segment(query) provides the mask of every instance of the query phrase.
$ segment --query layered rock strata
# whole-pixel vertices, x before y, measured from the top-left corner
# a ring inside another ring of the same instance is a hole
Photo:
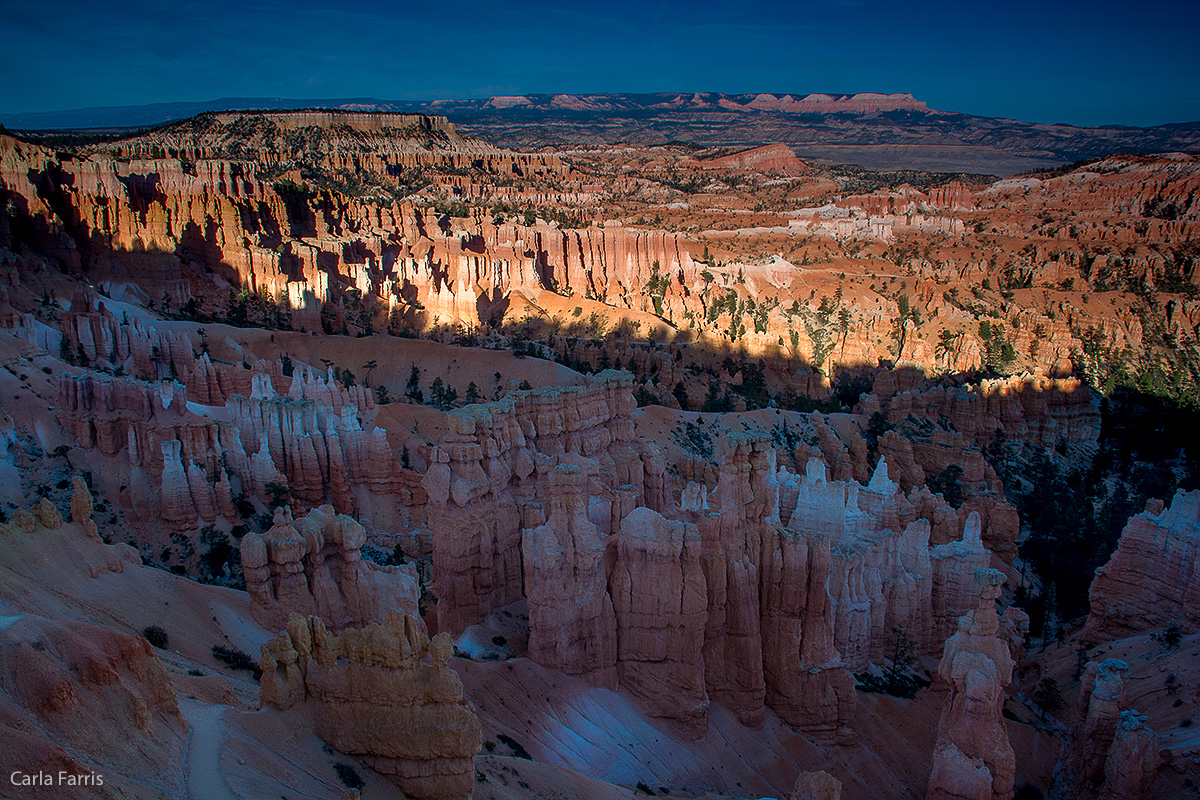
[[[529,657],[540,664],[559,669],[568,674],[588,674],[605,683],[613,683],[617,656],[616,620],[605,574],[605,538],[587,516],[586,475],[580,467],[572,464],[560,464],[549,474],[546,523],[523,532],[521,550],[524,565],[525,591],[529,607]]]
[[[423,484],[430,498],[439,627],[452,632],[523,596],[530,606],[529,657],[541,664],[611,685],[614,678],[631,691],[650,714],[676,720],[687,737],[704,732],[709,701],[722,703],[748,725],[761,724],[766,707],[820,741],[849,742],[855,692],[849,672],[884,663],[892,630],[900,627],[926,653],[937,653],[958,616],[979,604],[971,583],[975,570],[988,563],[979,513],[967,513],[961,537],[931,548],[929,515],[948,513],[947,526],[954,527],[959,515],[926,492],[905,495],[882,459],[868,484],[828,479],[822,461],[812,457],[803,476],[780,469],[770,439],[741,435],[727,436],[714,490],[692,481],[676,503],[666,496],[656,453],[629,443],[629,383],[604,374],[585,387],[544,393],[515,393],[504,401],[451,413],[452,430],[439,444]],[[655,580],[637,580],[653,567]]]
[[[1145,724],[1146,718],[1130,708],[1128,693],[1130,667],[1123,661],[1110,657],[1102,662],[1090,661],[1081,680],[1078,716],[1072,727],[1070,740],[1056,769],[1053,797],[1083,800],[1127,798],[1149,798],[1160,759],[1155,735]]]
[[[821,459],[810,458],[804,476],[779,468],[771,439],[738,434],[727,436],[713,489],[691,481],[676,502],[667,496],[657,451],[631,444],[629,383],[607,372],[581,388],[511,395],[497,403],[451,412],[452,429],[438,445],[423,483],[430,499],[439,628],[453,632],[482,619],[495,608],[525,598],[530,608],[529,656],[536,662],[609,685],[616,679],[640,700],[647,713],[676,720],[687,737],[704,732],[709,701],[721,703],[748,725],[761,724],[767,706],[797,728],[822,741],[850,742],[855,691],[850,673],[886,662],[888,639],[898,627],[917,643],[921,653],[937,653],[960,615],[978,605],[972,575],[991,558],[981,539],[981,516],[973,511],[957,512],[923,490],[904,494],[882,458],[868,484],[828,478]],[[932,547],[930,519],[958,532]],[[637,580],[653,567],[656,580]]]
[[[234,525],[240,520],[233,503],[238,492],[269,504],[273,491],[284,490],[301,503],[316,505],[330,501],[338,511],[389,526],[423,524],[425,492],[401,466],[382,429],[362,423],[373,414],[374,404],[364,387],[342,388],[331,375],[297,364],[292,378],[279,375],[279,362],[259,362],[240,379],[210,393],[221,405],[202,408],[188,402],[190,390],[176,382],[152,384],[130,378],[112,378],[94,373],[66,373],[60,378],[58,418],[83,448],[111,456],[123,454],[121,503],[141,519],[163,519],[173,528],[184,529],[223,519]]]
[[[262,670],[260,696],[262,705],[286,710],[303,702],[314,718],[317,734],[338,751],[357,756],[417,800],[457,800],[471,796],[476,780],[473,758],[481,749],[482,730],[471,702],[464,697],[462,682],[448,665],[454,648],[448,634],[428,639],[415,618],[391,611],[382,623],[331,634],[319,618],[291,615],[285,632],[263,645],[259,665]]]
[[[1115,726],[1115,734],[1104,768],[1104,781],[1098,796],[1102,800],[1148,800],[1154,796],[1152,789],[1160,761],[1157,738],[1154,733],[1146,724],[1147,718],[1130,709],[1122,712]]]
[[[360,299],[367,313],[389,321],[393,315],[419,325],[445,319],[472,325],[491,322],[493,305],[513,290],[530,294],[570,287],[598,298],[638,298],[647,310],[651,302],[638,291],[656,261],[666,272],[686,272],[689,284],[698,282],[700,269],[678,234],[611,227],[564,229],[545,221],[502,222],[482,213],[466,229],[452,225],[437,211],[412,202],[380,203],[329,192],[313,205],[279,187],[303,182],[297,170],[276,186],[262,179],[260,168],[274,168],[284,144],[263,145],[253,161],[222,158],[222,143],[244,145],[239,139],[178,133],[166,135],[166,145],[135,138],[112,145],[119,157],[98,152],[85,159],[60,161],[53,151],[0,137],[0,185],[21,200],[22,222],[36,233],[38,249],[98,283],[106,280],[133,281],[155,299],[165,295],[173,306],[212,304],[230,284],[288,310],[290,324],[300,330],[320,330],[324,320],[342,328]],[[325,130],[319,136],[331,146],[318,159],[328,170],[374,171],[378,180],[397,184],[407,170],[431,168],[445,191],[458,197],[494,196],[497,183],[443,175],[445,169],[472,174],[557,176],[567,170],[556,154],[513,154],[461,137],[442,138],[445,132],[433,125],[417,137],[435,142],[428,148],[398,131],[362,131],[336,147],[343,135]],[[89,355],[110,356],[113,340],[80,329],[77,341]],[[146,158],[155,147],[172,153],[165,158]],[[552,199],[578,199],[578,194],[555,192]]]
[[[1053,449],[1062,442],[1095,442],[1099,435],[1100,415],[1098,399],[1085,383],[1076,378],[1059,378],[1020,376],[984,380],[975,385],[945,386],[925,379],[923,373],[915,370],[881,371],[870,393],[860,398],[861,412],[883,411],[891,422],[900,422],[910,415],[936,423],[942,422],[975,446],[990,445],[1000,429],[1009,440]]]
[[[1126,662],[1111,658],[1101,662],[1093,661],[1088,664],[1081,681],[1079,700],[1079,716],[1072,728],[1070,741],[1064,751],[1057,770],[1055,796],[1064,797],[1095,798],[1104,779],[1104,769],[1122,711],[1127,708],[1127,687],[1130,670]]]
[[[1085,639],[1095,642],[1175,626],[1187,633],[1200,631],[1200,491],[1186,492],[1179,491],[1167,508],[1150,508],[1130,519],[1109,562],[1098,570],[1090,591],[1091,611],[1083,632]]]
[[[766,687],[763,669],[763,644],[760,594],[762,541],[767,529],[767,519],[775,514],[777,500],[774,489],[775,451],[766,440],[731,435],[719,468],[717,483],[704,505],[684,515],[697,524],[702,536],[702,562],[708,588],[708,612],[705,630],[704,655],[706,678],[710,697],[736,713],[743,723],[754,727],[763,723]]]

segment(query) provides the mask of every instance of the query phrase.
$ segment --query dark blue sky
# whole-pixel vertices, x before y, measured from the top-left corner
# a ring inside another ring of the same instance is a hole
[[[1200,120],[1200,1],[1187,0],[1027,2],[827,0],[823,2],[680,2],[676,0],[622,0],[605,3],[364,1],[344,10],[308,1],[91,0],[0,0],[0,114],[240,96],[303,98],[372,97],[387,99],[481,97],[497,94],[668,91],[776,92],[910,92],[933,108],[1046,122],[1148,124]]]

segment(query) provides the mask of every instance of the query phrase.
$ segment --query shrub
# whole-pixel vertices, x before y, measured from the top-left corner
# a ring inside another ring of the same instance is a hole
[[[214,658],[226,664],[233,670],[248,671],[252,672],[256,680],[261,678],[262,672],[248,654],[238,649],[214,645],[211,650]]]
[[[340,781],[349,789],[360,789],[365,785],[365,781],[361,777],[357,771],[350,765],[341,763],[334,763],[334,769],[337,774]]]
[[[1164,643],[1168,648],[1173,649],[1179,646],[1182,637],[1182,633],[1180,629],[1177,625],[1172,625],[1166,629],[1163,635],[1163,639]]]
[[[944,500],[953,507],[957,508],[961,507],[964,498],[960,479],[964,473],[962,467],[956,464],[950,464],[939,475],[927,477],[927,484],[931,492],[942,495]]]
[[[153,625],[145,628],[143,631],[143,635],[152,646],[159,649],[165,649],[168,645],[169,637],[166,631],[157,625]]]
[[[652,392],[647,389],[643,386],[638,386],[635,392],[635,399],[638,407],[642,407],[650,405],[654,405],[659,403],[659,398]]]
[[[1066,704],[1057,681],[1053,678],[1046,677],[1042,679],[1034,693],[1034,699],[1040,707],[1043,717],[1047,711],[1051,713],[1061,710]]]
[[[532,760],[531,756],[521,744],[505,734],[499,733],[496,738],[503,744],[509,747],[512,752],[514,757],[520,758],[528,760]]]

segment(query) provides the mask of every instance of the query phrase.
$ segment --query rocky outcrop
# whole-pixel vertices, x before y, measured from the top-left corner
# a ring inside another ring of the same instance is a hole
[[[428,329],[442,323],[489,327],[511,308],[550,293],[596,299],[631,312],[659,314],[675,324],[690,318],[709,334],[749,322],[742,311],[707,315],[714,299],[701,275],[713,273],[691,254],[698,244],[684,235],[584,217],[571,227],[547,220],[558,212],[595,208],[603,178],[550,152],[515,154],[460,136],[444,119],[409,114],[231,113],[91,147],[74,158],[6,137],[0,138],[0,179],[15,202],[11,231],[25,231],[41,251],[98,284],[133,285],[155,301],[212,314],[246,313],[246,295],[267,299],[254,313],[300,330]],[[831,337],[827,317],[813,333],[792,323],[786,300],[742,339],[752,354],[779,357],[794,330],[797,351],[808,359],[862,365],[893,358],[916,361],[927,372],[989,367],[976,316],[956,294],[997,280],[1064,292],[1037,310],[989,294],[983,304],[1003,318],[1004,342],[1019,366],[1047,375],[1067,375],[1085,344],[1071,332],[1100,328],[1104,346],[1146,351],[1141,320],[1097,313],[1064,289],[1066,280],[1101,290],[1117,282],[1117,257],[1133,279],[1166,286],[1166,247],[1191,236],[1195,228],[1195,159],[1109,159],[1101,176],[1093,165],[1051,180],[1002,181],[981,191],[956,183],[921,192],[909,186],[841,198],[834,204],[783,212],[777,222],[799,231],[888,240],[898,232],[972,242],[972,221],[1017,240],[1033,234],[1031,203],[1064,215],[1083,213],[1068,237],[1035,232],[1025,253],[1004,252],[974,261],[948,243],[929,243],[944,256],[914,259],[914,319],[895,353],[889,339],[899,300],[864,290],[838,304],[852,323],[832,354],[814,343]],[[1015,438],[1051,447],[1098,423],[1097,410],[1031,386],[1015,404],[1029,406],[1012,420]],[[774,115],[784,108],[870,108],[878,102],[906,107],[912,99],[756,96],[704,98],[682,95],[654,106]],[[948,415],[913,407],[931,421],[945,417],[977,443],[996,429],[994,411],[1014,412],[1012,398],[987,398],[985,410],[945,386],[932,390]],[[708,160],[667,156],[690,174],[707,180],[706,166],[798,174],[804,169],[785,144],[778,144]],[[69,345],[102,362],[130,357],[115,334],[98,330],[83,309],[67,324]],[[175,363],[187,387],[210,402],[229,391],[204,363],[188,374],[173,350],[152,372],[125,370],[158,379]],[[767,270],[747,268],[740,300],[761,299],[787,283],[796,266],[778,256]],[[1191,336],[1200,305],[1179,297],[1163,304],[1170,335]],[[1094,255],[1133,234],[1108,222],[1111,214],[1140,214],[1142,253]],[[305,181],[299,161],[335,182],[352,173],[380,191],[360,196]],[[417,201],[382,199],[387,189],[409,188],[417,170],[433,185]],[[485,209],[496,202],[548,212],[511,221]],[[467,214],[447,216],[427,202],[431,195],[467,204]],[[959,427],[954,406],[984,426],[972,434]],[[821,394],[817,384],[800,377],[791,387]],[[37,331],[4,314],[24,336],[37,340]],[[522,97],[487,109],[541,104]],[[827,184],[813,180],[813,197],[825,196]],[[996,394],[982,384],[968,393]],[[536,136],[540,126],[516,126]],[[726,211],[724,198],[709,210]]]
[[[1011,682],[1014,665],[1007,643],[999,639],[1000,621],[994,606],[1004,582],[1003,574],[990,568],[975,571],[975,590],[978,606],[960,619],[958,632],[947,642],[937,674],[950,688],[940,719],[927,798],[931,800],[1005,800],[1012,797],[1015,773],[1015,759],[1002,714],[1006,686]]]
[[[980,516],[974,512],[968,515],[961,540],[933,547],[930,551],[933,572],[932,617],[932,641],[942,642],[955,631],[960,616],[978,606],[978,588],[975,584],[976,570],[986,568],[990,562],[990,555],[982,542]]]
[[[60,377],[58,420],[74,437],[83,449],[96,449],[106,456],[113,456],[128,447],[132,429],[139,451],[150,454],[150,443],[142,432],[148,427],[162,429],[178,427],[188,419],[186,391],[180,384],[164,384],[154,385],[129,379],[112,378],[96,373],[81,374],[68,372]],[[150,460],[146,465],[160,473],[163,465]],[[181,437],[164,435],[163,440]]]
[[[976,385],[947,386],[924,378],[924,374],[916,370],[880,372],[870,394],[861,396],[859,411],[868,414],[881,410],[891,422],[900,422],[909,416],[943,424],[964,437],[975,447],[992,444],[998,429],[1011,441],[1054,449],[1062,442],[1095,442],[1099,435],[1100,417],[1098,400],[1089,387],[1077,378],[1056,378],[1021,376],[984,380]]]
[[[725,170],[734,169],[751,170],[767,174],[797,176],[811,173],[811,168],[797,157],[792,149],[783,144],[771,144],[705,160],[699,163],[702,168],[712,170]]]
[[[795,659],[795,668],[780,670],[783,674],[772,674],[767,683],[769,705],[787,721],[822,741],[834,741],[844,744],[854,743],[854,736],[847,726],[852,717],[855,698],[853,682],[834,643],[833,618],[828,588],[831,561],[829,537],[818,533],[808,538],[808,559],[805,565],[805,580],[799,587],[803,603],[798,640],[793,642],[794,651],[788,655]],[[764,662],[770,651],[764,645]],[[795,683],[789,686],[789,677]]]
[[[93,511],[93,498],[90,491],[82,477],[76,476],[72,478],[73,492],[70,507],[71,521],[79,526],[89,538],[95,541],[101,541],[96,523],[91,518]]]
[[[160,480],[162,496],[162,515],[164,520],[176,527],[187,528],[193,525],[197,519],[197,511],[192,495],[187,474],[181,463],[181,443],[177,440],[170,440],[162,443],[163,469]],[[208,510],[212,512],[211,504]]]
[[[584,389],[541,394],[544,416],[532,416],[529,393],[514,393],[509,401],[452,413],[454,430],[441,440],[423,484],[430,498],[440,625],[455,626],[523,596],[530,606],[529,657],[538,663],[610,685],[615,679],[639,699],[649,714],[677,720],[686,737],[704,733],[709,700],[726,706],[748,725],[760,724],[766,708],[820,741],[850,743],[855,691],[850,672],[885,662],[891,631],[900,627],[924,653],[937,654],[958,616],[978,605],[971,579],[988,560],[978,513],[969,513],[961,540],[930,548],[930,522],[918,515],[946,510],[952,528],[959,515],[921,489],[919,508],[888,476],[888,463],[882,459],[866,487],[852,479],[852,461],[844,464],[848,480],[829,480],[820,458],[810,458],[804,476],[777,467],[775,445],[764,437],[734,434],[725,439],[715,489],[691,481],[677,503],[664,500],[655,485],[654,453],[628,446],[623,414],[611,410],[630,408],[629,386],[603,377]],[[509,527],[523,524],[520,554],[508,554]],[[523,564],[523,583],[507,576],[507,564]]]
[[[141,519],[166,521],[172,528],[185,529],[223,519],[231,525],[241,521],[234,504],[235,492],[269,505],[282,488],[297,501],[314,506],[331,501],[336,509],[387,529],[424,524],[425,494],[412,475],[403,469],[383,429],[366,424],[376,408],[365,386],[342,387],[329,372],[319,373],[302,364],[294,364],[294,377],[282,376],[280,362],[259,361],[249,370],[215,370],[215,374],[234,376],[203,396],[221,405],[201,408],[187,398],[195,392],[176,383],[152,384],[134,379],[67,373],[60,379],[59,419],[84,449],[125,456],[112,481],[121,487],[123,505]],[[196,363],[210,364],[203,356]]]
[[[1018,511],[1001,493],[988,491],[978,494],[965,502],[959,511],[960,525],[963,525],[972,513],[979,514],[981,523],[981,541],[990,552],[1011,564],[1017,554],[1017,538],[1020,532],[1020,517]]]
[[[481,749],[482,731],[473,706],[464,696],[462,682],[448,665],[454,646],[446,633],[429,640],[414,617],[391,611],[382,623],[331,634],[319,618],[291,615],[285,632],[263,645],[259,665],[262,672],[260,698],[262,705],[285,710],[301,704],[312,714],[318,736],[340,752],[357,756],[398,785],[408,796],[422,800],[454,800],[470,797],[476,781],[473,758]]]
[[[705,497],[707,511],[702,504],[685,517],[697,523],[702,538],[702,562],[708,590],[708,611],[705,629],[704,659],[709,697],[733,711],[745,725],[756,726],[763,724],[766,686],[763,671],[763,649],[760,590],[761,548],[769,517],[776,515],[774,448],[765,440],[748,436],[730,436],[726,442],[715,489]]]
[[[65,774],[79,779],[78,783],[55,782],[30,791],[42,797],[67,799],[100,792],[140,797],[182,795],[187,793],[180,767],[187,741],[187,725],[180,713],[170,676],[143,637],[77,622],[48,619],[32,615],[0,616],[0,742],[0,764],[7,784],[11,775]],[[87,783],[97,774],[102,783]]]
[[[350,626],[360,626],[381,620],[390,611],[417,614],[419,590],[413,566],[382,566],[362,560],[360,550],[366,539],[365,529],[352,518],[337,514],[327,504],[294,521],[289,508],[276,509],[273,526],[266,534],[248,533],[241,538],[241,560],[254,619],[269,630],[281,630],[291,614],[315,615],[334,631]]]
[[[636,508],[622,520],[616,540],[616,559],[609,577],[609,588],[616,617],[618,673],[620,684],[638,699],[648,714],[674,720],[688,737],[699,737],[707,729],[709,700],[706,689],[703,656],[704,630],[708,607],[706,586],[701,565],[700,533],[694,524],[670,520],[647,508]]]
[[[398,518],[397,498],[402,480],[400,462],[388,443],[384,429],[363,426],[375,405],[364,387],[340,388],[331,374],[318,376],[306,368],[297,367],[287,396],[277,395],[268,375],[256,372],[250,397],[232,395],[226,403],[241,441],[259,443],[247,474],[248,489],[265,501],[269,499],[266,488],[269,483],[280,483],[288,487],[295,498],[311,504],[331,499],[337,511],[383,522]]]
[[[1185,632],[1200,632],[1200,491],[1186,492],[1179,491],[1166,509],[1148,509],[1130,519],[1122,533],[1115,551],[1107,564],[1098,570],[1090,591],[1091,611],[1082,635],[1089,641],[1098,642],[1140,632],[1159,630],[1173,625]]]
[[[288,172],[283,183],[298,190],[277,192],[259,170],[276,167],[281,153],[296,155],[288,141],[278,139],[280,120],[297,120],[297,115],[239,115],[203,134],[180,129],[120,141],[86,159],[59,162],[53,152],[0,138],[4,185],[26,200],[26,225],[54,231],[40,244],[43,252],[69,257],[74,270],[86,269],[94,283],[112,277],[137,283],[148,296],[225,313],[229,283],[280,308],[296,330],[320,330],[323,321],[363,328],[404,320],[419,327],[449,320],[474,326],[492,322],[494,305],[512,291],[534,295],[570,287],[605,300],[609,295],[653,308],[639,290],[654,263],[673,273],[684,269],[693,283],[700,273],[680,235],[656,231],[595,227],[568,230],[543,221],[503,223],[483,213],[463,224],[452,224],[437,211],[411,202],[383,204],[330,192],[320,209],[305,203],[300,172]],[[309,126],[316,147],[303,155],[321,169],[371,174],[385,185],[400,185],[415,170],[427,170],[447,195],[468,198],[495,197],[496,183],[481,175],[561,176],[569,171],[556,154],[515,154],[458,135],[444,119],[405,115],[423,121],[396,130],[363,113],[358,130]],[[69,326],[89,359],[127,358],[115,335],[100,335],[84,320]],[[228,160],[221,147],[237,145],[247,159]],[[580,193],[558,190],[550,197],[578,202]],[[167,363],[185,364],[173,355]]]

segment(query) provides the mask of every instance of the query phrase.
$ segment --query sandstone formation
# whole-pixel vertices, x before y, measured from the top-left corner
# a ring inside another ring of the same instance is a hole
[[[1179,491],[1167,508],[1149,509],[1131,518],[1122,533],[1116,550],[1107,564],[1098,570],[1090,591],[1091,609],[1083,634],[1089,641],[1102,641],[1138,632],[1156,631],[1174,625],[1184,632],[1200,632],[1200,571],[1196,567],[1200,552],[1200,491],[1186,492]]]
[[[975,800],[1003,800],[1013,795],[1015,761],[1002,714],[1006,686],[1011,682],[1014,664],[1007,644],[998,638],[999,618],[994,607],[1004,581],[1002,573],[988,569],[978,569],[974,585],[979,607],[961,617],[958,631],[947,644],[937,674],[951,687],[940,719],[928,794],[930,800],[966,799]]]
[[[135,631],[157,620],[141,616],[170,599],[170,675],[190,715],[237,702],[245,678],[212,672],[212,641],[256,649],[263,627],[282,634],[263,650],[263,703],[310,712],[323,739],[393,775],[410,796],[460,796],[507,766],[501,753],[473,762],[482,729],[534,742],[533,751],[608,782],[656,781],[701,792],[783,794],[799,769],[821,763],[856,795],[913,793],[930,740],[912,729],[944,702],[928,795],[999,800],[1021,779],[1049,783],[1048,736],[1031,728],[1008,742],[1001,710],[1014,662],[1026,660],[1029,675],[1060,674],[1054,651],[1023,653],[1030,618],[1017,608],[997,615],[995,558],[1013,563],[1022,522],[1005,493],[1028,448],[1054,449],[1069,468],[1086,467],[1112,433],[1100,417],[1125,402],[1107,387],[1134,382],[1182,399],[1195,395],[1200,311],[1190,247],[1200,234],[1200,157],[1113,157],[1034,177],[989,183],[913,176],[919,187],[799,160],[785,144],[739,152],[680,144],[515,154],[463,136],[446,118],[349,110],[209,114],[129,137],[51,147],[0,135],[0,500],[0,567],[17,576],[14,556],[70,517],[87,575],[85,600],[35,558],[2,601]],[[41,635],[39,611],[0,619],[0,639],[21,632],[21,662],[0,691],[30,690],[0,718],[26,755],[58,748],[77,761],[185,765],[182,720],[160,696],[162,666],[125,640],[89,630]],[[1137,515],[1093,587],[1088,639],[1197,629],[1197,492]],[[1155,778],[1154,737],[1123,700],[1120,666],[1091,667],[1060,775],[1089,796],[1142,795]],[[661,95],[657,113],[710,115],[696,142],[735,120],[827,112],[856,115],[855,130],[926,111],[908,96]],[[313,796],[331,787],[300,769],[318,748],[292,714],[244,713],[232,706],[213,714],[231,747],[218,764],[242,781],[287,772]],[[853,674],[886,670],[899,636],[912,640],[916,659],[942,658],[934,689],[909,702],[857,695]],[[556,96],[480,99],[477,113],[535,115],[642,106],[642,99]],[[97,712],[77,726],[98,742],[100,724],[132,733],[101,757],[46,722],[60,693]],[[525,764],[512,792],[561,793],[567,771],[558,763]],[[135,776],[130,796],[187,793],[168,770]],[[837,797],[838,782],[821,772],[796,781],[800,796]],[[480,726],[448,661],[458,634],[464,680],[486,719]],[[53,698],[26,714],[39,683],[25,672],[49,676]],[[1162,460],[1179,475],[1188,454]]]
[[[734,169],[749,169],[768,174],[801,175],[810,172],[809,167],[796,157],[795,153],[785,145],[773,144],[746,150],[700,162],[701,168],[713,170]]]
[[[968,491],[998,488],[996,476],[973,448],[993,444],[999,430],[1005,440],[1053,449],[1064,442],[1089,443],[1099,435],[1100,415],[1097,399],[1080,379],[1021,376],[982,380],[976,385],[947,385],[927,378],[918,370],[881,371],[870,393],[860,398],[859,411],[867,415],[881,410],[890,421],[898,423],[910,418],[926,420],[938,426],[914,447],[914,457],[927,474],[937,474],[950,463],[957,463],[965,470],[961,480]]]
[[[236,523],[235,490],[268,504],[272,484],[309,505],[331,502],[338,511],[385,523],[421,524],[425,495],[415,480],[403,470],[382,429],[362,425],[376,406],[364,386],[341,387],[330,371],[319,373],[306,365],[296,365],[293,377],[282,376],[279,362],[256,362],[250,370],[216,369],[206,355],[190,361],[221,385],[200,391],[173,383],[149,384],[135,379],[65,373],[60,379],[59,419],[83,448],[107,455],[125,454],[128,476],[123,504],[140,518],[159,518],[178,529],[193,527],[199,521]]]
[[[360,550],[365,541],[365,529],[350,517],[339,515],[327,504],[294,521],[289,508],[276,509],[273,527],[265,534],[248,533],[241,539],[241,559],[254,618],[269,630],[282,630],[292,614],[317,617],[331,630],[362,626],[384,618],[386,613],[416,614],[418,602],[417,576],[412,566],[382,566],[361,559]]]
[[[940,590],[933,596],[932,641],[943,641],[961,627],[960,615],[978,606],[979,588],[975,577],[976,570],[986,568],[990,561],[990,555],[982,543],[980,518],[973,512],[967,519],[961,541],[952,542],[932,548],[930,555],[933,571],[933,580]]]
[[[442,117],[331,112],[274,112],[216,115],[91,148],[84,159],[63,159],[50,150],[6,137],[0,141],[0,178],[20,212],[6,232],[98,282],[133,280],[172,308],[245,309],[246,295],[265,298],[294,328],[305,330],[429,329],[441,324],[494,325],[514,306],[558,296],[589,303],[598,301],[679,327],[685,323],[716,343],[729,331],[754,354],[781,360],[788,349],[813,365],[912,362],[927,372],[1019,365],[1046,376],[1070,372],[1072,355],[1095,360],[1097,347],[1084,348],[1083,333],[1115,352],[1147,348],[1140,316],[1109,319],[1088,302],[1086,285],[1103,292],[1119,280],[1117,257],[1135,278],[1175,289],[1163,248],[1195,234],[1195,158],[1113,159],[1057,178],[1002,181],[986,187],[953,183],[923,192],[906,185],[860,195],[846,193],[822,206],[767,214],[773,225],[746,228],[774,263],[764,271],[743,263],[732,269],[696,258],[697,246],[685,236],[598,218],[599,183],[608,179],[630,190],[646,185],[647,176],[591,173],[550,153],[516,154],[467,139]],[[828,310],[774,302],[762,317],[757,298],[789,282],[795,266],[779,255],[779,240],[800,231],[845,241],[932,237],[945,242],[946,259],[906,257],[905,306],[920,312],[895,331],[901,299],[881,290],[836,302],[850,316],[836,325]],[[684,106],[778,114],[784,106],[857,109],[915,101],[882,96],[804,99],[763,95],[739,100],[676,97]],[[706,161],[679,152],[671,166],[710,176],[715,167],[764,177],[773,170],[795,171],[790,149],[776,146]],[[130,357],[119,336],[96,327],[88,309],[65,326],[67,349],[101,361]],[[999,365],[962,293],[982,286],[1012,357]],[[1157,310],[1169,335],[1193,339],[1200,305],[1183,297]],[[1109,217],[1131,212],[1145,220],[1132,254],[1094,253],[1134,234],[1110,228]],[[987,221],[991,232],[1029,242],[1026,250],[996,256],[976,246],[973,230]],[[360,173],[370,185],[347,193],[306,183],[305,169],[329,177]],[[1009,304],[993,285],[1059,290],[1059,297]],[[1029,203],[1042,203],[1044,214],[1073,218],[1069,237],[1030,222]],[[659,219],[691,210],[652,191],[639,201]],[[1058,417],[1027,432],[1054,447],[1071,424]],[[487,209],[549,206],[515,221]],[[427,200],[470,204],[466,214],[442,215]],[[713,209],[745,203],[745,198],[716,193]],[[832,186],[826,178],[812,182],[813,198],[826,199]],[[36,340],[39,331],[10,314],[14,329]],[[554,223],[561,207],[570,210],[575,228]],[[158,368],[164,375],[180,353],[173,346]],[[433,186],[415,197],[406,188],[423,178]],[[196,387],[220,388],[202,367]],[[247,293],[230,300],[228,282]],[[266,180],[286,165],[281,181]]]
[[[853,480],[830,481],[820,458],[810,458],[804,476],[777,467],[775,445],[759,436],[732,436],[725,442],[715,488],[691,482],[677,501],[664,496],[656,452],[628,444],[629,386],[606,372],[585,388],[511,394],[502,401],[451,413],[454,426],[438,445],[423,484],[430,498],[439,627],[453,632],[524,596],[529,605],[529,657],[542,665],[627,687],[649,714],[675,719],[688,737],[704,733],[709,700],[725,705],[749,725],[761,724],[766,706],[799,729],[822,741],[850,742],[855,692],[851,674],[885,662],[890,631],[902,628],[923,653],[937,654],[959,616],[978,606],[972,575],[991,558],[981,539],[981,515],[971,512],[954,540],[931,547],[929,521],[919,515],[957,514],[927,492],[904,494],[882,459],[867,487]],[[524,583],[512,567],[523,564]]]
[[[761,537],[765,530],[767,517],[775,512],[771,486],[773,449],[765,442],[748,437],[730,438],[719,467],[717,483],[707,500],[685,517],[697,523],[702,535],[702,558],[708,590],[708,615],[705,632],[704,659],[710,697],[734,711],[745,725],[762,725],[766,687],[763,671],[763,648],[759,594]]]
[[[72,479],[73,493],[70,505],[71,522],[79,525],[88,537],[96,541],[100,541],[100,537],[95,523],[91,518],[93,511],[93,498],[83,478],[76,476]]]
[[[338,751],[357,756],[396,783],[408,796],[422,800],[450,800],[470,797],[476,781],[473,757],[481,750],[482,732],[472,704],[464,698],[462,683],[448,664],[453,646],[446,633],[429,640],[414,617],[390,611],[382,623],[331,634],[320,619],[294,614],[288,619],[287,630],[263,646],[259,665],[263,673],[260,692],[262,705],[285,710],[302,703],[314,718],[318,735]]]
[[[1081,681],[1078,717],[1071,731],[1071,738],[1057,767],[1053,797],[1114,800],[1118,798],[1149,798],[1160,759],[1156,737],[1146,725],[1146,718],[1130,708],[1127,693],[1130,669],[1124,661],[1110,658],[1102,662],[1089,662]]]

